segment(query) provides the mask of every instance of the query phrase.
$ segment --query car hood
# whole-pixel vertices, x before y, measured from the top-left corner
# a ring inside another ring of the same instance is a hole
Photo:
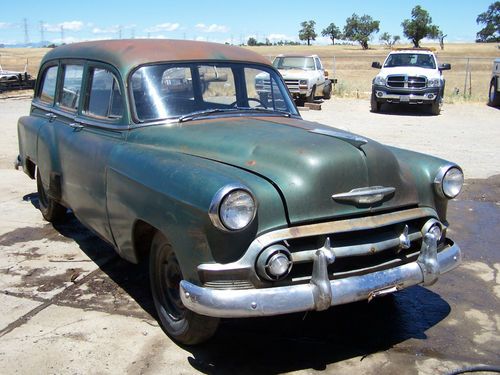
[[[431,78],[439,78],[441,73],[436,69],[429,69],[418,67],[407,67],[401,66],[403,67],[394,67],[388,68],[386,67],[381,70],[379,74],[380,75],[385,77],[389,75],[400,75],[419,76],[423,76]]]
[[[392,209],[418,204],[418,199],[415,182],[408,169],[401,165],[389,149],[372,140],[361,140],[342,130],[295,118],[267,117],[201,119],[174,125],[144,127],[128,140],[149,144],[155,147],[165,147],[171,150],[212,160],[246,170],[264,178],[273,184],[282,197],[290,222],[295,223],[320,220],[372,211]],[[341,199],[335,201],[331,196],[371,186],[395,187],[394,193],[387,195],[383,201],[370,205],[361,205]]]
[[[299,69],[287,69],[285,70],[279,70],[279,71],[284,79],[305,79],[313,74],[314,71],[310,70],[311,71]]]

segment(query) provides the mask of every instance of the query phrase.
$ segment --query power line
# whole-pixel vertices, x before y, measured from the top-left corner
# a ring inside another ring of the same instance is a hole
[[[23,19],[24,31],[24,38],[25,44],[29,44],[29,40],[28,27],[27,19],[25,18]]]
[[[42,21],[40,21],[40,28],[41,42],[44,42],[45,41],[44,34],[44,22]]]

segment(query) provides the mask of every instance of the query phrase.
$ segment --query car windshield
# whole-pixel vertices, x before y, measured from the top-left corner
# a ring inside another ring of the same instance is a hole
[[[395,53],[388,56],[385,62],[384,67],[408,67],[406,66],[414,67],[418,67],[430,69],[436,69],[435,61],[432,55],[428,54],[406,53]]]
[[[130,78],[130,84],[135,110],[135,117],[137,122],[146,122],[167,119],[176,119],[181,122],[209,115],[239,114],[248,112],[282,116],[299,115],[281,79],[274,70],[264,66],[235,63],[230,64],[226,63],[199,62],[197,63],[161,64],[144,66],[134,71]]]
[[[285,57],[276,57],[273,62],[273,66],[278,69],[293,69],[314,70],[314,59],[311,57],[297,57],[287,56]]]

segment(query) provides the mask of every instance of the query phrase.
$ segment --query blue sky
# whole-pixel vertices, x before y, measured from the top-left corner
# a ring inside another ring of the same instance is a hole
[[[61,25],[65,42],[101,39],[111,39],[135,37],[194,39],[238,44],[252,36],[263,42],[268,37],[271,41],[286,40],[296,40],[300,24],[303,20],[315,20],[317,34],[331,22],[343,29],[346,18],[355,13],[359,15],[367,14],[380,21],[380,33],[373,38],[376,43],[381,32],[386,32],[403,37],[401,26],[402,19],[410,18],[411,9],[416,5],[420,5],[429,12],[433,20],[448,36],[446,42],[472,42],[480,28],[475,21],[478,14],[487,10],[493,0],[458,1],[448,0],[425,0],[417,1],[405,0],[295,1],[268,0],[234,1],[197,1],[145,0],[129,2],[123,1],[88,0],[84,1],[36,1],[30,0],[16,1],[3,2],[0,18],[0,43],[6,44],[21,43],[25,42],[24,21],[26,17],[29,41],[38,43],[41,39],[41,27],[43,22],[44,39],[57,43],[61,42]],[[329,40],[319,37],[315,44],[326,44]]]

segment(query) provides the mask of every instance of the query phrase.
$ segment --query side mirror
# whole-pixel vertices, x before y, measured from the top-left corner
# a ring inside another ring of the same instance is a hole
[[[373,61],[371,67],[374,68],[381,69],[381,67],[382,67],[380,62],[377,62]]]
[[[329,72],[326,70],[324,70],[324,76],[327,77],[329,76]]]
[[[451,64],[447,63],[444,63],[442,64],[437,68],[441,71],[446,70],[450,70],[451,68]]]

